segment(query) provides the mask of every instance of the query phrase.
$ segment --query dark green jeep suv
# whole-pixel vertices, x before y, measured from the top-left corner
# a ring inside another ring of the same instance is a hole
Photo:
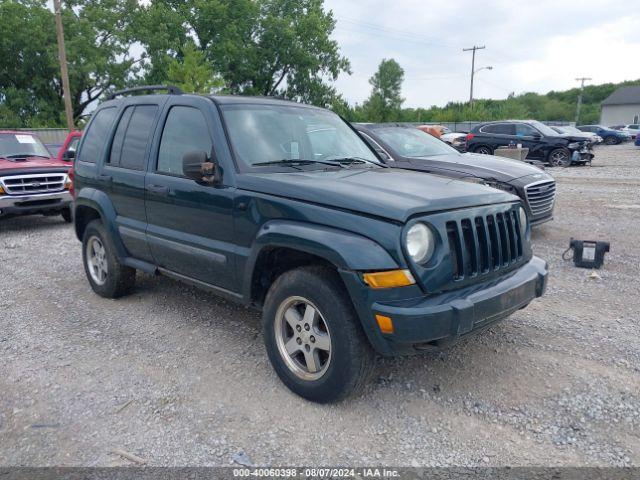
[[[266,351],[279,377],[295,393],[320,403],[338,400],[364,384],[376,351],[384,356],[438,349],[504,318],[544,293],[547,271],[545,262],[532,255],[528,217],[518,197],[483,185],[385,167],[353,128],[330,111],[275,99],[187,95],[171,88],[168,94],[119,96],[100,104],[84,134],[74,166],[74,212],[76,236],[82,241],[84,266],[90,286],[100,295],[111,299],[126,294],[134,284],[136,270],[173,277],[262,310]]]

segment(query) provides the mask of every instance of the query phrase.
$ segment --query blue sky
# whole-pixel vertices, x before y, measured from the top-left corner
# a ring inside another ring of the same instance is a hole
[[[408,107],[442,105],[449,101],[468,100],[471,52],[462,53],[462,48],[485,44],[486,49],[477,52],[476,67],[493,66],[493,71],[483,70],[476,75],[475,98],[504,98],[511,92],[564,90],[578,85],[576,77],[592,77],[595,84],[640,78],[640,6],[624,0],[554,0],[527,1],[515,0],[451,1],[417,0],[325,0],[325,8],[333,10],[338,25],[333,36],[351,62],[353,75],[341,75],[335,85],[350,102],[362,102],[370,92],[368,81],[382,58],[395,58],[405,70],[403,93]]]

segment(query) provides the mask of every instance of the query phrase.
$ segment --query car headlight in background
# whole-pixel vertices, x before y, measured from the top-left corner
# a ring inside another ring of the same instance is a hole
[[[567,145],[567,148],[572,149],[577,149],[581,147],[581,143],[577,142],[572,142]]]
[[[526,232],[527,228],[528,218],[525,210],[522,206],[519,209],[519,219],[520,229],[522,236],[524,236]]]
[[[417,263],[424,263],[428,261],[433,254],[435,247],[435,239],[431,230],[423,223],[417,223],[410,227],[406,236],[406,246],[407,252],[413,261]]]

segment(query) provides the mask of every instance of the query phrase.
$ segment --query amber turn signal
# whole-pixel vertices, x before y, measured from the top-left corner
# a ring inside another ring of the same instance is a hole
[[[375,315],[376,320],[381,332],[387,334],[394,334],[394,328],[392,320],[390,317],[385,316],[378,314]]]
[[[415,279],[409,270],[391,270],[393,271],[388,271],[369,273],[365,273],[363,276],[364,282],[372,288],[377,289],[399,287],[407,286],[415,284]]]
[[[3,188],[0,184],[0,195],[3,195],[5,193]]]

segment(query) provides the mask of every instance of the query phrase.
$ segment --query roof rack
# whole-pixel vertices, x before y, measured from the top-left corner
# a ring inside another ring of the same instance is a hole
[[[121,90],[114,92],[107,96],[107,100],[111,100],[119,96],[126,94],[135,92],[146,91],[167,90],[168,94],[179,95],[183,94],[183,91],[179,87],[168,85],[152,85],[150,86],[141,86],[133,87]]]

